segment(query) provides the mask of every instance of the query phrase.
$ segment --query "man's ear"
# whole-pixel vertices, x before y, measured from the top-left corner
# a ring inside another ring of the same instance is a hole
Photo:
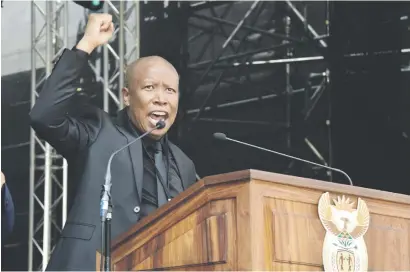
[[[124,104],[127,108],[130,104],[130,93],[128,88],[124,87],[122,88],[122,92]]]

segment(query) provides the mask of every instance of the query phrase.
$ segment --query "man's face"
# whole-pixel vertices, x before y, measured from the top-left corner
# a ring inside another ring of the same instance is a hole
[[[134,123],[143,133],[155,127],[158,121],[165,120],[165,127],[162,129],[156,129],[150,135],[153,139],[158,139],[165,135],[174,122],[178,111],[179,94],[178,87],[179,80],[177,72],[172,65],[163,60],[154,58],[143,62],[139,64],[133,69],[129,84],[129,89],[124,88],[123,93],[125,104],[129,106],[131,117]]]

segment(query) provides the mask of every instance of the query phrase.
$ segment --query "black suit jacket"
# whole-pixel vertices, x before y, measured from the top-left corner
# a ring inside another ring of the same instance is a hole
[[[69,166],[69,195],[74,197],[68,216],[67,221],[49,262],[47,270],[83,270],[94,271],[96,262],[95,253],[100,249],[101,239],[101,232],[99,212],[100,195],[109,157],[116,150],[130,142],[134,137],[127,127],[126,110],[120,111],[117,118],[112,118],[102,110],[86,104],[78,95],[81,91],[78,81],[80,75],[88,60],[86,56],[70,50],[65,50],[55,66],[30,114],[32,126],[38,136],[49,142],[55,149],[67,159]],[[141,141],[136,143],[117,154],[112,163],[112,199],[113,203],[112,238],[126,231],[139,220],[139,214],[134,212],[134,208],[140,205],[142,192],[143,166]],[[170,142],[170,149],[175,159],[180,172],[184,190],[197,180],[193,162],[177,147]]]

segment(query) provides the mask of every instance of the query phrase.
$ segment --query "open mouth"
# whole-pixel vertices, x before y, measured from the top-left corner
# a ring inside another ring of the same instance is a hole
[[[148,116],[153,126],[155,126],[158,121],[162,120],[166,121],[168,117],[168,113],[164,111],[151,111]]]

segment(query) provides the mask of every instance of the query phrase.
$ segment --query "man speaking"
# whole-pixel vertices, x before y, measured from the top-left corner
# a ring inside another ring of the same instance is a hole
[[[111,165],[113,217],[111,225],[113,238],[126,231],[142,217],[150,213],[194,183],[196,179],[195,167],[192,161],[177,147],[168,140],[166,134],[174,122],[177,114],[179,98],[179,76],[174,67],[164,59],[156,56],[142,58],[129,65],[126,74],[126,85],[122,92],[126,107],[118,113],[117,118],[112,118],[102,110],[86,104],[79,98],[79,78],[83,69],[87,64],[89,54],[97,47],[106,43],[112,36],[114,30],[111,14],[91,14],[83,37],[73,50],[65,50],[55,66],[30,114],[33,128],[40,137],[47,141],[69,161],[69,195],[74,194],[67,221],[46,270],[85,270],[90,271],[95,270],[96,261],[95,254],[101,247],[101,221],[99,211],[101,188],[103,184],[108,160],[111,154],[144,133],[149,132],[148,136],[124,149],[115,156]]]

